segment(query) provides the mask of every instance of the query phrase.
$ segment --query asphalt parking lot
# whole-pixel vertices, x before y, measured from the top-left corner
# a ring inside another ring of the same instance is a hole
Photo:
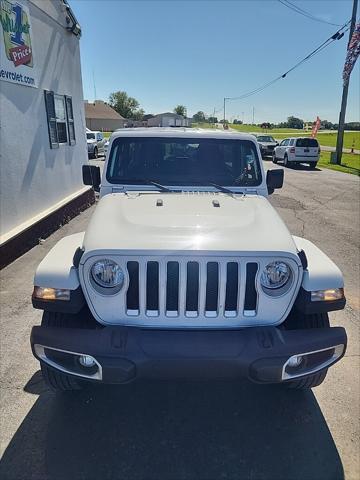
[[[125,386],[100,387],[72,395],[55,395],[47,389],[42,379],[37,361],[32,357],[29,342],[30,327],[41,322],[41,312],[31,309],[32,279],[36,266],[57,241],[64,236],[84,230],[95,207],[91,208],[54,233],[45,243],[34,248],[1,272],[1,427],[1,457],[0,478],[9,480],[148,479],[260,479],[281,480],[358,479],[360,475],[359,458],[359,401],[360,395],[359,340],[359,179],[354,176],[324,169],[312,171],[300,166],[296,169],[286,169],[284,188],[270,198],[293,234],[304,236],[318,245],[337,263],[344,273],[348,303],[345,310],[331,314],[332,325],[345,325],[348,333],[349,344],[346,357],[331,370],[324,384],[310,392],[285,391],[277,386],[266,387],[240,382],[140,382]],[[266,168],[274,166],[269,162],[265,162]]]

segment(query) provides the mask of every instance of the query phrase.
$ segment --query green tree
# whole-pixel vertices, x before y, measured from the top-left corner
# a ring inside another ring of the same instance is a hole
[[[187,115],[187,110],[185,106],[183,105],[177,105],[174,109],[174,113],[175,113],[184,117],[185,119]]]
[[[208,122],[211,123],[218,123],[218,118],[216,117],[211,116],[208,118]]]
[[[291,116],[287,118],[287,127],[290,128],[299,129],[303,129],[304,122],[303,120],[293,116]]]
[[[131,97],[124,91],[118,91],[110,94],[109,99],[109,104],[123,117],[127,119],[137,120],[141,120],[144,114],[144,110],[139,108],[139,102],[135,98]]]
[[[206,120],[205,115],[203,111],[198,111],[197,113],[193,115],[193,120],[198,123],[205,122]]]

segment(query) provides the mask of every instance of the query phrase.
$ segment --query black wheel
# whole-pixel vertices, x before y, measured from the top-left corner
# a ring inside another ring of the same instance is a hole
[[[275,153],[274,151],[272,158],[273,163],[276,164],[278,163],[278,161],[276,157]]]
[[[317,164],[317,162],[311,162],[309,165],[311,170],[314,170],[316,168]]]
[[[61,372],[48,366],[45,362],[40,361],[41,370],[45,383],[54,391],[59,392],[79,390],[82,389],[82,385],[81,381],[74,377]],[[78,317],[72,318],[67,315],[56,312],[49,312],[45,311],[42,320],[42,326],[53,327],[69,327],[69,322],[74,320]],[[79,319],[78,323],[80,323]]]
[[[284,323],[284,328],[287,330],[303,329],[322,328],[330,328],[329,318],[327,313],[321,313],[308,315],[304,315],[294,310],[289,317]],[[284,384],[287,388],[303,390],[309,389],[320,385],[325,380],[327,373],[327,368],[317,373],[295,380],[288,382]]]
[[[288,157],[287,154],[285,154],[284,159],[284,165],[285,167],[289,167]]]
[[[98,150],[96,146],[94,149],[94,151],[93,155],[96,160],[98,157]]]

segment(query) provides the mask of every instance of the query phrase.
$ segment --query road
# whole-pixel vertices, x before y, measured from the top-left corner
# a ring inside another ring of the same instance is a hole
[[[336,147],[326,146],[320,145],[321,149],[324,151],[334,152],[336,151]],[[360,150],[354,149],[352,152],[352,149],[348,148],[343,148],[343,153],[349,153],[360,154]]]
[[[54,395],[44,384],[37,363],[30,353],[29,338],[31,327],[41,322],[41,312],[33,310],[30,301],[33,273],[38,263],[56,242],[65,235],[84,230],[95,207],[90,208],[2,271],[1,278],[1,448],[2,458],[0,476],[3,480],[24,480],[205,479],[300,480],[359,479],[359,399],[360,393],[359,362],[359,252],[357,248],[359,237],[359,181],[357,177],[329,170],[310,171],[301,168],[286,170],[284,188],[270,198],[293,234],[303,235],[317,244],[340,266],[345,275],[348,303],[345,310],[331,315],[332,325],[343,325],[348,329],[349,345],[346,357],[331,370],[325,383],[312,392],[285,391],[276,386],[265,387],[241,382],[145,382],[122,386],[100,387],[73,395]]]

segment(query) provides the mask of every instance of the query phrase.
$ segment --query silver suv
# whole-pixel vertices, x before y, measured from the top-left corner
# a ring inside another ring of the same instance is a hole
[[[273,163],[277,164],[279,160],[283,162],[286,167],[303,163],[308,163],[311,169],[315,169],[320,155],[320,147],[318,142],[315,138],[303,137],[297,137],[293,138],[288,138],[283,140],[279,145],[275,147],[273,154]]]
[[[102,132],[98,131],[88,131],[86,132],[88,152],[89,158],[98,158],[99,155],[105,155],[105,139]]]

